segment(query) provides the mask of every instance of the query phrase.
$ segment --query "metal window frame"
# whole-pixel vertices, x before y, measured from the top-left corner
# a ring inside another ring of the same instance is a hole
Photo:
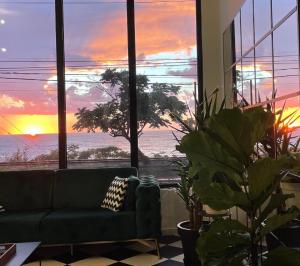
[[[67,143],[66,120],[66,100],[65,77],[65,58],[64,35],[64,11],[63,13],[64,1],[62,0],[55,0],[55,13],[56,35],[56,53],[57,75],[57,84],[58,116],[58,129],[59,139],[58,143],[59,151],[59,169],[67,169]]]
[[[270,4],[271,12],[270,16],[271,24],[271,29],[258,40],[254,40],[254,45],[244,53],[242,50],[241,54],[241,58],[237,60],[235,55],[233,57],[233,63],[228,69],[224,69],[224,75],[230,71],[235,72],[236,65],[242,63],[244,58],[253,51],[255,57],[255,50],[263,41],[269,37],[271,37],[272,61],[272,94],[275,95],[275,71],[274,62],[275,58],[274,47],[274,32],[281,26],[293,15],[297,12],[298,21],[297,25],[298,29],[298,50],[299,72],[299,78],[300,76],[300,57],[299,59],[300,53],[300,0],[297,0],[297,5],[291,10],[280,20],[275,24],[273,20],[273,0],[269,0]],[[268,101],[264,101],[263,103],[257,103],[256,95],[257,91],[256,84],[255,85],[255,104],[252,103],[252,105],[246,108],[250,108],[263,105],[265,103],[272,103],[274,109],[276,103],[280,99],[272,99]],[[255,37],[255,0],[250,0],[253,1],[253,23],[254,39]],[[299,80],[299,90],[298,94],[296,93],[289,94],[280,98],[282,101],[282,98],[287,99],[291,97],[291,95],[300,95],[300,77]],[[233,41],[232,39],[233,45],[235,42],[235,32],[232,32],[233,36]],[[240,29],[241,27],[241,8],[238,12],[240,15]],[[240,39],[242,39],[242,29],[240,32]],[[234,49],[233,54],[237,53]],[[234,25],[231,29],[234,30]],[[235,77],[232,79],[236,81]],[[234,47],[234,45],[231,46]],[[256,60],[256,58],[253,59]]]

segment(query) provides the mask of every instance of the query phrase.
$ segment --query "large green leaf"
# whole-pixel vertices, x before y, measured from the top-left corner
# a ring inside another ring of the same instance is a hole
[[[269,111],[265,111],[262,107],[259,107],[255,108],[251,108],[246,110],[243,114],[247,117],[249,121],[253,126],[253,130],[251,133],[252,143],[255,143],[262,139],[265,135],[266,131],[271,128],[274,124],[275,120],[275,117],[273,113]]]
[[[276,181],[281,171],[285,169],[283,168],[288,165],[288,159],[284,158],[276,160],[268,157],[255,162],[250,166],[248,168],[249,193],[252,200],[256,200],[256,199],[260,198],[262,193],[266,194],[268,188],[273,185]],[[269,196],[269,194],[265,196]]]
[[[237,107],[233,109],[226,109],[222,110],[218,115],[212,116],[209,122],[209,129],[212,134],[222,142],[223,146],[234,156],[246,162],[249,155],[253,153],[254,145],[250,142],[251,138],[250,139],[249,133],[253,131],[252,124],[248,120]]]
[[[272,194],[272,195],[267,205],[262,211],[258,217],[256,223],[255,221],[254,228],[255,228],[259,227],[264,220],[270,215],[272,214],[272,212],[283,205],[287,199],[295,197],[294,196],[294,194]]]
[[[188,159],[191,161],[194,168],[203,165],[208,169],[211,174],[215,173],[220,172],[226,173],[228,177],[234,178],[238,178],[243,170],[243,165],[235,158],[230,155],[219,143],[206,133],[202,131],[198,132],[193,132],[183,137],[181,142],[178,148],[179,151],[186,154]],[[237,180],[235,181],[239,182],[242,180]]]
[[[266,220],[265,225],[261,230],[259,233],[259,238],[261,238],[268,234],[269,233],[284,225],[288,222],[296,218],[300,215],[300,212],[298,208],[296,207],[291,207],[286,213],[282,214],[278,214],[271,217]]]
[[[225,183],[219,183],[212,180],[207,170],[206,172],[204,167],[199,173],[199,177],[194,181],[193,188],[195,192],[201,201],[213,209],[218,210],[224,210],[229,209],[235,206],[239,206],[241,208],[246,211],[251,207],[251,203],[244,192],[242,192],[241,188],[235,190],[229,185]]]
[[[269,252],[267,256],[267,260],[263,262],[263,266],[300,266],[300,252],[289,248],[284,247],[280,247],[276,249]]]
[[[227,109],[222,110],[221,112],[214,116],[209,121],[209,130],[223,145],[226,150],[233,156],[247,164],[249,160],[249,156],[253,153],[255,144],[264,136],[266,129],[272,126],[273,117],[270,112],[266,112],[260,107],[258,108],[253,108],[243,113],[239,108]]]
[[[209,265],[210,266],[214,265],[217,266],[223,266],[227,265],[236,266],[242,265],[242,261],[247,255],[247,249],[250,242],[249,233],[247,228],[239,222],[235,220],[229,219],[224,220],[220,219],[212,223],[209,228],[208,232],[201,233],[197,243],[197,252],[201,259],[203,266]]]

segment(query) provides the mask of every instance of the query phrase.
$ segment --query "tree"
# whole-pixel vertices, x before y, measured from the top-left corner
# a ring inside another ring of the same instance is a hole
[[[128,71],[118,71],[115,69],[108,69],[102,74],[100,82],[103,84],[103,88],[111,99],[105,103],[99,103],[91,110],[85,108],[80,108],[76,114],[77,121],[73,126],[73,130],[81,131],[85,129],[89,132],[95,132],[98,128],[103,132],[108,133],[113,137],[122,137],[130,142],[129,107],[129,78]],[[171,84],[160,83],[150,84],[146,75],[136,75],[138,111],[138,138],[142,135],[143,131],[146,127],[155,128],[166,127],[172,124],[174,121],[173,117],[168,115],[172,113],[180,117],[186,113],[187,109],[187,105],[177,97],[182,87]],[[140,150],[139,150],[141,157],[146,158]]]

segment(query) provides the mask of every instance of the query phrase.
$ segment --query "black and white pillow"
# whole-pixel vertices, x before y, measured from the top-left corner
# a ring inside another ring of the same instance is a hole
[[[3,212],[5,212],[5,208],[4,207],[0,205],[0,213]]]
[[[123,205],[125,196],[127,190],[128,184],[128,178],[123,178],[115,177],[109,188],[103,201],[101,207],[104,208],[109,209],[116,212],[120,211]]]

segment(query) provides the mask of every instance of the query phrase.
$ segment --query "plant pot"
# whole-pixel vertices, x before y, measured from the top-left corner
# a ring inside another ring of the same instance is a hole
[[[178,230],[178,233],[181,238],[184,256],[184,265],[189,266],[201,266],[201,263],[196,252],[196,243],[200,233],[189,228],[189,221],[182,221],[184,222],[180,222],[177,226]]]
[[[296,219],[295,219],[284,226],[267,235],[266,239],[268,250],[271,250],[283,245],[293,248],[300,248],[300,238],[298,237],[300,234],[300,220]]]

